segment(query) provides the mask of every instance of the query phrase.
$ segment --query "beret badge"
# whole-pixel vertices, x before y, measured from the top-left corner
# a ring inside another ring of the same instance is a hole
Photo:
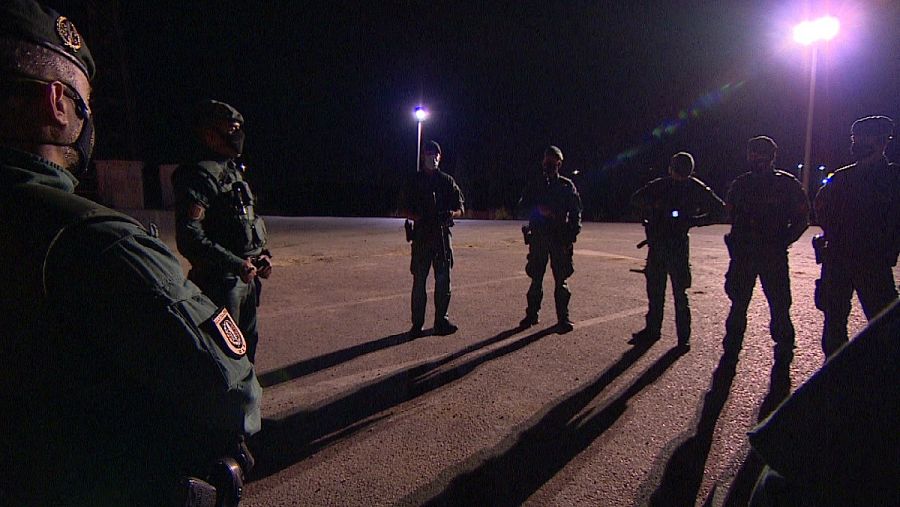
[[[82,38],[80,34],[77,30],[73,22],[64,16],[59,16],[56,21],[56,31],[64,45],[68,48],[77,53],[82,47]]]

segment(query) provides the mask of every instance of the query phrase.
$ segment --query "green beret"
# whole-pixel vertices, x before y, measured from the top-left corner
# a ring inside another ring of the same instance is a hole
[[[244,123],[243,115],[233,107],[223,102],[211,99],[202,101],[197,105],[194,121],[197,127],[208,125],[217,120],[236,121],[242,124]]]
[[[852,124],[851,130],[851,134],[863,136],[889,136],[893,135],[893,121],[888,116],[870,116],[859,119]]]
[[[560,148],[553,145],[549,145],[546,149],[544,153],[545,156],[550,155],[556,158],[561,161],[563,161],[563,154]]]
[[[32,0],[3,0],[0,4],[0,37],[15,40],[23,40],[46,48],[65,56],[79,67],[90,80],[95,74],[95,63],[85,42],[72,21],[51,9],[45,7]]]

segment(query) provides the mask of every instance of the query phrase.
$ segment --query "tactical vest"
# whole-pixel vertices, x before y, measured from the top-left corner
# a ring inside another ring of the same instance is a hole
[[[198,164],[216,185],[217,193],[209,204],[203,224],[204,229],[210,240],[221,245],[239,257],[246,257],[260,255],[267,241],[267,233],[264,222],[255,212],[255,198],[248,185],[238,170],[228,170],[225,166],[214,161],[203,161]]]

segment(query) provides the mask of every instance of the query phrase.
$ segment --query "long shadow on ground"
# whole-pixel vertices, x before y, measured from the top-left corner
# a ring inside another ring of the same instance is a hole
[[[295,363],[288,366],[259,375],[258,379],[263,388],[291,381],[296,379],[337,365],[364,355],[394,346],[409,342],[408,334],[404,333],[391,335],[380,339],[355,345],[341,350],[335,351]]]
[[[675,449],[667,463],[659,485],[652,494],[648,503],[652,506],[678,506],[695,505],[704,473],[705,465],[710,451],[716,424],[729,396],[735,375],[741,345],[740,341],[726,341],[723,354],[713,374],[710,388],[706,393],[695,432]]]
[[[465,376],[481,364],[521,349],[555,332],[552,327],[520,338],[449,369],[440,368],[466,355],[510,338],[523,329],[515,328],[473,344],[443,358],[405,369],[377,381],[367,384],[352,392],[329,399],[311,408],[293,413],[277,421],[264,420],[262,430],[250,440],[250,446],[258,460],[251,476],[252,481],[264,478],[300,461],[336,440],[352,434],[377,421],[373,416],[393,407],[427,393]]]
[[[730,507],[747,506],[755,484],[764,467],[762,459],[751,449],[732,483],[722,507]],[[771,373],[769,390],[763,401],[759,410],[757,421],[760,422],[770,415],[790,394],[789,364],[781,364],[775,363]]]
[[[553,407],[529,428],[508,438],[494,449],[479,453],[462,464],[444,472],[432,483],[400,501],[400,505],[476,505],[509,506],[521,504],[612,425],[626,410],[630,399],[659,378],[684,353],[676,348],[666,352],[622,393],[597,412],[585,411],[591,401],[620,375],[634,364],[652,346],[652,342],[636,345],[623,354],[621,358],[604,372]],[[441,491],[434,492],[449,480],[452,481]],[[473,471],[464,471],[479,463]]]

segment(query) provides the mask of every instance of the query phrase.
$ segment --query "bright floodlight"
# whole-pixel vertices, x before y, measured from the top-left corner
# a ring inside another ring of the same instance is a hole
[[[795,26],[793,33],[795,42],[805,45],[809,45],[821,40],[831,40],[836,36],[840,28],[840,24],[837,18],[830,16],[825,16],[815,20],[805,21]]]
[[[414,111],[414,115],[417,120],[417,121],[421,122],[428,118],[428,112],[421,106],[417,106]]]

